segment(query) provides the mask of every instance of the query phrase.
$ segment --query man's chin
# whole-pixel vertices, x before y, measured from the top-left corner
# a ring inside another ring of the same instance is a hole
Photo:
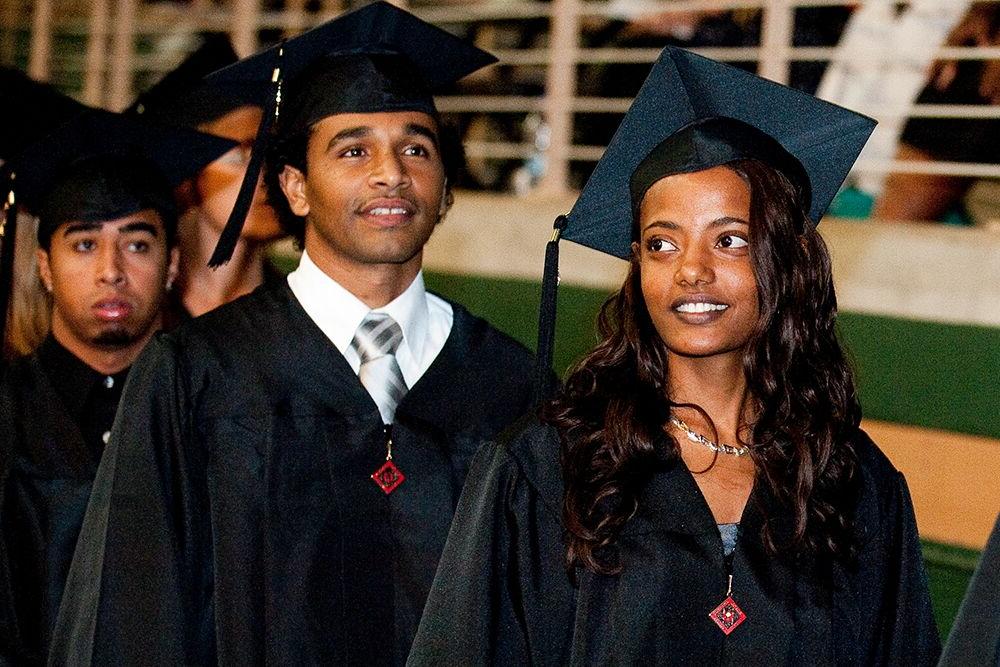
[[[91,341],[93,345],[107,349],[118,349],[127,347],[135,343],[137,339],[135,332],[123,327],[115,327],[106,329],[98,333]]]

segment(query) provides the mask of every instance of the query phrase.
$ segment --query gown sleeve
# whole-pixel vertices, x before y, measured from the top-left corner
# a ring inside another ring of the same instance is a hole
[[[51,646],[50,665],[121,664],[204,664],[213,662],[212,569],[204,460],[192,441],[190,394],[177,355],[176,343],[162,336],[155,338],[131,370],[111,438],[100,465],[70,571]]]
[[[944,649],[940,665],[944,667],[961,667],[965,665],[1000,665],[1000,516],[995,525],[971,580]]]
[[[524,463],[512,457],[506,445],[487,443],[478,452],[467,479],[407,665],[462,665],[567,664],[573,620],[573,590],[563,566],[559,514],[522,470]]]
[[[911,499],[905,479],[899,472],[892,470],[885,481],[879,519],[867,518],[865,524],[880,526],[877,533],[860,547],[860,568],[855,590],[863,610],[857,626],[861,632],[866,655],[859,656],[864,664],[879,664],[936,665],[940,651],[940,641],[932,610],[927,577]]]

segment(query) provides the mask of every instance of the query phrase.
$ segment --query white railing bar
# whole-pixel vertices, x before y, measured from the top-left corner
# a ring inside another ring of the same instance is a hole
[[[763,77],[779,83],[785,84],[789,83],[791,50],[794,30],[794,9],[787,0],[772,0],[763,13],[761,20],[760,56],[758,60],[757,73]]]
[[[54,25],[53,18],[53,0],[37,0],[32,11],[31,20],[30,46],[27,71],[28,75],[37,80],[47,81],[50,75],[51,49]]]
[[[852,172],[899,173],[966,177],[979,178],[1000,178],[1000,164],[908,161],[890,160],[862,160],[855,164]]]
[[[539,191],[551,194],[563,192],[568,185],[570,155],[573,144],[573,119],[570,107],[576,94],[577,40],[579,33],[579,22],[578,7],[581,0],[553,0],[549,40],[550,64],[546,71],[544,106],[544,117],[548,127],[549,139],[547,168],[537,187]]]
[[[452,113],[472,112],[509,113],[539,112],[544,110],[544,97],[514,96],[489,96],[456,95],[434,97],[438,111]]]
[[[935,59],[962,60],[987,60],[1000,59],[1000,47],[941,47],[934,52]],[[840,50],[835,47],[795,47],[789,50],[793,61],[850,61],[853,55]]]
[[[993,164],[883,160],[866,160],[857,162],[851,172],[901,173],[982,178],[1000,178],[1000,165]],[[471,157],[502,160],[515,159],[526,159],[537,153],[535,146],[529,143],[470,141],[465,143],[466,155]],[[605,149],[599,146],[575,146],[571,152],[570,160],[580,162],[595,162],[601,158]]]
[[[135,24],[138,0],[117,0],[115,4],[116,10],[112,23],[109,71],[105,101],[110,110],[119,111],[125,108],[131,100],[133,80],[132,58],[135,54]]]
[[[662,52],[662,48],[599,47],[578,49],[578,63],[583,64],[641,64],[654,62]],[[761,50],[759,46],[745,47],[697,47],[690,50],[706,57],[725,62],[750,62],[758,60]],[[544,66],[548,64],[549,49],[492,49],[492,53],[500,60],[500,65],[533,65]],[[786,50],[791,61],[850,61],[851,55],[834,47],[794,47]],[[935,53],[936,59],[969,60],[985,60],[1000,59],[1000,47],[949,47],[940,49]]]
[[[579,62],[590,64],[627,64],[652,63],[658,58],[663,48],[639,48],[601,47],[599,48],[588,48],[579,50]],[[760,47],[700,47],[689,49],[703,56],[722,61],[756,61],[760,52]]]
[[[547,2],[508,2],[506,3],[486,3],[480,6],[437,7],[413,8],[413,13],[427,21],[438,24],[450,24],[490,20],[544,18],[549,17],[551,12],[551,4]]]
[[[526,143],[498,142],[472,141],[464,142],[465,154],[469,157],[492,159],[527,159],[538,152],[534,144]]]
[[[91,4],[90,30],[88,37],[83,64],[83,80],[82,101],[86,104],[93,106],[101,106],[103,100],[104,78],[106,63],[107,42],[110,14],[109,0],[94,0]]]
[[[232,19],[230,29],[230,35],[233,47],[237,54],[244,57],[253,53],[258,49],[258,34],[261,16],[261,0],[232,0]]]
[[[630,14],[669,12],[685,12],[703,10],[756,9],[766,8],[772,4],[770,0],[631,0],[629,6]],[[620,9],[601,0],[584,2],[580,13],[589,16],[617,16],[621,13]],[[831,7],[858,4],[842,0],[788,0],[787,5],[792,8],[809,7]],[[898,4],[909,4],[914,0],[903,0]],[[995,3],[1000,0],[984,0]]]

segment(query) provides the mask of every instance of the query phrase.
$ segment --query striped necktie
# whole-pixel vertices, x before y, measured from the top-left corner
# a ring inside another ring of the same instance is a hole
[[[369,312],[359,326],[350,346],[358,353],[360,360],[359,377],[362,384],[376,403],[385,424],[393,424],[396,408],[408,389],[395,356],[396,351],[403,338],[403,333],[399,325],[386,313]]]

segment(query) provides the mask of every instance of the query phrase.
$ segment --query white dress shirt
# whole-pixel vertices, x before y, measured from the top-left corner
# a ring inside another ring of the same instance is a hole
[[[373,311],[389,314],[400,326],[404,336],[396,353],[396,359],[408,387],[412,388],[441,351],[450,333],[453,322],[453,312],[450,304],[436,296],[426,292],[421,271],[408,288],[390,303]],[[372,309],[327,275],[303,252],[299,265],[287,278],[291,291],[309,316],[345,358],[356,374],[359,370],[360,358],[351,345],[355,333],[364,318]]]

